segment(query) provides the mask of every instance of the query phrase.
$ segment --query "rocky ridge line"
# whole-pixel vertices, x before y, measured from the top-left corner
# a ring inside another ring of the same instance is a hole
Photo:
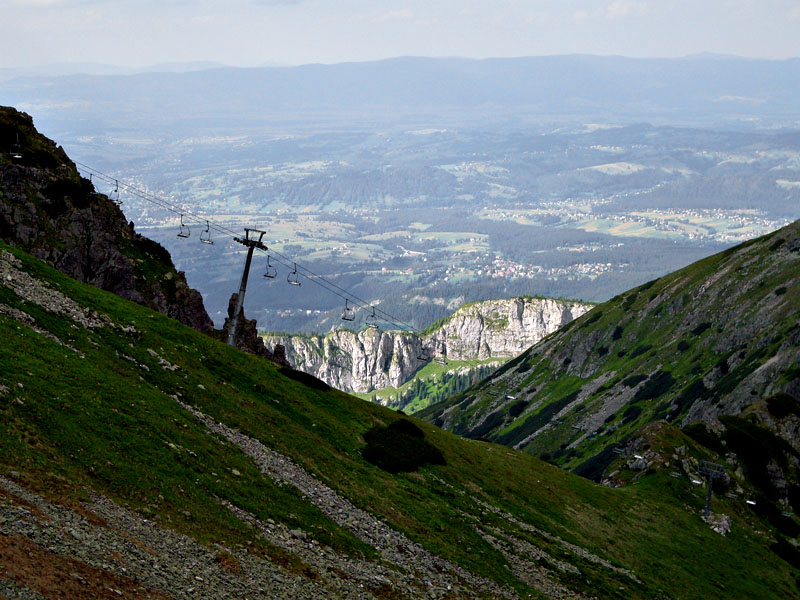
[[[310,374],[343,391],[365,393],[389,387],[401,387],[421,368],[435,358],[462,361],[516,356],[530,346],[591,309],[591,305],[573,301],[533,298],[515,298],[507,300],[492,300],[464,305],[426,336],[420,337],[413,333],[367,328],[357,332],[346,330],[335,331],[325,336],[303,336],[265,335],[266,346],[280,345],[285,347],[287,360],[292,367]]]
[[[169,254],[163,247],[135,232],[133,223],[127,221],[121,209],[105,195],[97,192],[90,181],[82,177],[63,149],[37,131],[30,116],[9,107],[0,107],[0,239],[21,248],[71,277],[151,308],[203,332],[212,331],[213,324],[204,307],[201,293],[188,286],[184,273],[176,270]],[[21,158],[11,159],[9,150],[17,139],[21,147]]]

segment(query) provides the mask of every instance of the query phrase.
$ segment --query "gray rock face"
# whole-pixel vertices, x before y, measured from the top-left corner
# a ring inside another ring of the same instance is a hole
[[[422,337],[408,332],[365,329],[358,332],[343,330],[324,336],[264,336],[265,344],[269,349],[279,344],[286,348],[286,358],[293,368],[307,372],[343,391],[365,393],[388,387],[398,387],[407,381],[421,368],[433,359],[468,360],[516,356],[528,347],[590,309],[590,305],[575,302],[549,299],[514,298],[509,300],[493,300],[466,305],[458,310],[431,333]]]
[[[455,312],[447,322],[430,336],[430,342],[438,352],[453,360],[484,359],[498,357],[514,357],[549,334],[591,309],[591,305],[553,299],[513,298],[508,300],[492,300],[466,305]]]
[[[29,116],[6,107],[0,107],[0,130],[4,135],[0,143],[18,139],[23,148],[22,159],[10,160],[4,147],[0,155],[0,240],[21,248],[71,277],[151,308],[203,332],[212,331],[213,324],[204,307],[201,294],[187,285],[184,273],[176,271],[169,254],[162,246],[136,233],[132,222],[127,222],[121,209],[105,195],[97,193],[90,181],[81,177],[76,167],[59,146],[36,131]]]

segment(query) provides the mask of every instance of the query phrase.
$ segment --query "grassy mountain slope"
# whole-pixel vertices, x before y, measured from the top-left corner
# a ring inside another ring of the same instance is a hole
[[[158,313],[69,278],[15,248],[0,247],[0,389],[0,565],[0,590],[10,597],[28,587],[52,598],[69,588],[72,597],[216,597],[283,593],[295,597],[504,597],[703,598],[716,596],[782,598],[799,596],[792,567],[769,550],[775,538],[752,513],[737,504],[719,501],[735,523],[727,537],[713,532],[699,519],[703,490],[659,475],[620,489],[606,488],[503,446],[467,440],[328,388],[318,381],[238,351]],[[364,456],[395,459],[430,458],[415,471],[393,473],[372,465]],[[678,430],[674,439],[693,461],[703,450]],[[190,566],[173,562],[192,548]],[[187,535],[172,545],[161,542],[178,534]],[[379,442],[393,438],[396,449]],[[113,545],[91,546],[112,538]],[[300,481],[315,478],[311,488]]]
[[[457,433],[484,437],[551,460],[597,480],[618,468],[620,450],[642,437],[642,427],[660,419],[688,432],[714,452],[713,457],[742,472],[741,483],[749,493],[765,495],[775,510],[800,513],[800,490],[797,486],[800,460],[800,268],[800,221],[786,228],[738,246],[611,299],[528,350],[472,389],[419,413],[422,417]]]

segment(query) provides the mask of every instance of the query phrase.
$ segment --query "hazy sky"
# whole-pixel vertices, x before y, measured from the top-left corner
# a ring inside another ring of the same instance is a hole
[[[363,61],[402,55],[486,57],[583,53],[614,54],[638,57],[679,56],[701,52],[723,53],[754,57],[781,58],[800,55],[800,0],[470,0],[0,0],[0,67],[18,67],[55,62],[95,62],[137,67],[162,62],[213,61],[246,67],[266,63],[297,64],[315,62]]]

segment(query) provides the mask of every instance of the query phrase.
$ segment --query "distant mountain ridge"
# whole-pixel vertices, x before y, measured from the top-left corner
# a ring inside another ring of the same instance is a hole
[[[29,78],[1,83],[0,92],[7,103],[37,107],[37,113],[55,120],[68,113],[90,119],[105,118],[117,128],[138,127],[137,123],[160,123],[179,114],[181,122],[191,121],[197,131],[215,127],[210,117],[235,114],[249,125],[268,122],[295,123],[297,116],[312,121],[380,121],[388,123],[417,122],[453,124],[477,122],[498,124],[535,116],[548,120],[587,118],[689,122],[700,116],[703,120],[794,119],[800,88],[800,59],[772,60],[698,56],[673,59],[639,59],[609,56],[572,55],[485,59],[404,57],[364,63],[316,64],[292,67],[222,68],[181,73],[148,73],[125,75],[77,75],[59,78]],[[158,110],[142,110],[150,105]]]
[[[178,73],[226,67],[226,65],[210,61],[196,61],[194,62],[172,62],[160,63],[143,67],[130,67],[91,62],[87,63],[65,62],[36,65],[25,67],[0,68],[0,81],[23,78],[38,77],[63,77],[75,75],[91,75],[96,76],[119,75],[129,75],[139,73],[169,72]]]

